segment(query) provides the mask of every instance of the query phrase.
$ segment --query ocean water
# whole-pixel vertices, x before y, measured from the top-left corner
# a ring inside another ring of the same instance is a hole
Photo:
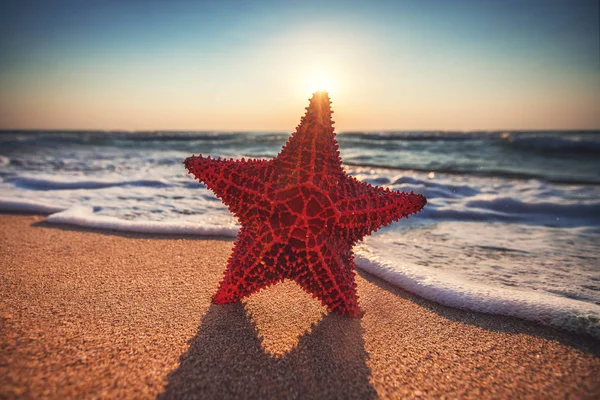
[[[348,132],[337,135],[345,170],[360,180],[398,190],[420,192],[429,200],[423,212],[378,231],[355,247],[357,266],[409,291],[442,304],[475,311],[514,316],[600,338],[600,132]],[[290,133],[160,132],[4,132],[0,132],[0,210],[45,212],[49,222],[138,232],[236,236],[238,225],[222,203],[214,195],[187,174],[182,160],[193,154],[238,158],[268,158],[276,155]]]

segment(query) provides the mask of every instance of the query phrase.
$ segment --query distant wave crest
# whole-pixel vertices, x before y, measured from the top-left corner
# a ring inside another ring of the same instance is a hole
[[[583,154],[600,154],[600,137],[594,138],[590,136],[581,136],[577,135],[573,136],[541,135],[516,135],[509,133],[504,133],[501,137],[504,141],[514,148],[524,150],[540,152],[554,153],[558,152],[562,153]]]
[[[146,180],[142,179],[134,180],[120,180],[92,179],[88,177],[82,179],[76,178],[68,179],[64,177],[16,177],[4,179],[4,182],[10,183],[20,188],[34,190],[60,190],[93,189],[97,189],[120,186],[135,186],[158,187],[164,187],[169,185],[162,180]]]

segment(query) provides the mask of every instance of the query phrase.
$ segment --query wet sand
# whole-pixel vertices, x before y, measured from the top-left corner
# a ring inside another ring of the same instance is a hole
[[[0,214],[0,398],[360,398],[446,397],[451,398],[600,398],[600,342],[512,318],[493,316],[454,309],[423,300],[359,270],[357,280],[360,302],[365,314],[360,321],[327,314],[321,305],[291,282],[276,285],[236,305],[214,306],[209,301],[217,286],[233,244],[230,239],[142,235],[90,230],[45,224],[43,216]]]

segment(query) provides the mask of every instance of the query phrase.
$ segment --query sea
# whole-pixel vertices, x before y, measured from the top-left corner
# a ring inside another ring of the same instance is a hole
[[[389,132],[344,132],[337,135],[345,171],[362,181],[396,190],[423,193],[429,201],[423,211],[384,228],[368,237],[354,247],[357,267],[417,295],[445,305],[478,312],[513,316],[600,339],[600,132],[552,131],[468,132]],[[235,237],[240,225],[215,195],[187,174],[182,162],[186,157],[199,154],[230,158],[270,158],[277,154],[291,132],[274,133],[248,132],[162,132],[32,131],[0,131],[0,211],[45,213],[47,222],[131,232]],[[189,254],[189,262],[194,263],[194,254]]]

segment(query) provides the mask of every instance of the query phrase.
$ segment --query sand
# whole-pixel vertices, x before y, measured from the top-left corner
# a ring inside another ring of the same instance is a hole
[[[356,282],[365,316],[359,321],[328,314],[322,306],[293,283],[286,282],[267,289],[236,305],[214,306],[209,300],[221,278],[233,241],[217,238],[167,237],[96,231],[47,224],[42,216],[0,214],[0,398],[280,398],[506,398],[600,398],[600,342],[516,319],[452,309],[419,298],[359,270]]]

